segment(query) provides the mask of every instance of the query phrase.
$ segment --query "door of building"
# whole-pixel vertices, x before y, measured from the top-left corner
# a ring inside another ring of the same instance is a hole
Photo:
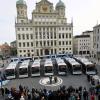
[[[47,49],[45,49],[45,55],[49,55],[49,50]]]

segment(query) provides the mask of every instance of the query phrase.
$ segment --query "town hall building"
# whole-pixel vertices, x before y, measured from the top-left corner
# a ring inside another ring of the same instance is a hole
[[[72,22],[70,23],[67,22],[67,19],[65,15],[65,4],[60,0],[58,2],[55,7],[52,5],[54,4],[47,0],[41,0],[40,2],[36,3],[36,6],[32,13],[32,18],[30,19],[28,19],[27,10],[27,5],[25,1],[23,0],[18,0],[16,3],[17,12],[17,16],[15,24],[16,35],[17,47],[17,53],[19,57],[24,57],[29,56],[27,57],[39,56],[55,54],[64,53],[73,53],[73,24]]]

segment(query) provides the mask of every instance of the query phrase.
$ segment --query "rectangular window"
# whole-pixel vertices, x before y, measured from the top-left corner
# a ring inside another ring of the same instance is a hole
[[[23,41],[25,39],[25,35],[23,33],[22,35]]]
[[[44,45],[45,47],[46,43],[44,40]]]
[[[55,48],[55,55],[57,51]]]
[[[36,41],[36,46],[38,46],[38,41]]]
[[[71,28],[68,29],[71,30]]]
[[[25,29],[28,30],[28,28]]]
[[[53,46],[53,41],[51,41],[51,46]]]
[[[31,42],[31,46],[33,46],[33,42]]]
[[[64,30],[64,28],[61,29]]]
[[[43,50],[41,48],[40,53],[41,51],[41,55],[43,55]]]
[[[32,28],[29,29],[32,30]]]
[[[37,56],[39,56],[39,50],[37,48]]]
[[[62,45],[64,45],[64,41],[62,41]]]
[[[22,31],[24,31],[24,28],[22,28]]]
[[[26,38],[29,39],[29,34],[26,34]]]
[[[59,32],[59,40],[61,38],[61,34]]]
[[[21,47],[21,43],[19,41],[19,47]]]
[[[36,34],[36,39],[38,39],[38,33],[36,31],[35,36]]]
[[[18,31],[20,31],[20,28],[18,28]]]
[[[47,45],[49,46],[49,41],[47,41]]]
[[[64,40],[64,34],[63,32],[62,37]]]
[[[53,37],[53,33],[51,31],[51,40]]]
[[[23,47],[25,47],[25,42],[23,42]]]
[[[27,47],[29,47],[29,42],[27,42]]]
[[[43,32],[43,39],[45,39],[45,32]]]
[[[54,37],[56,40],[56,32],[54,32]]]
[[[53,49],[51,49],[51,54],[53,54]]]
[[[33,34],[30,34],[31,39],[33,39]]]
[[[69,38],[71,38],[71,33],[69,33]]]
[[[40,31],[39,33],[40,37],[40,39],[42,39],[42,35]]]
[[[55,39],[54,44],[56,47],[56,41]]]
[[[71,45],[71,41],[69,41],[69,45]]]
[[[68,41],[66,41],[66,45],[68,45]]]
[[[66,38],[68,38],[68,34],[66,34]]]
[[[22,39],[21,38],[21,35],[19,33],[18,35],[18,40]]]
[[[49,32],[47,32],[47,39],[49,39]]]
[[[40,46],[42,46],[42,41],[40,41]]]
[[[59,45],[61,45],[61,41],[59,41]]]

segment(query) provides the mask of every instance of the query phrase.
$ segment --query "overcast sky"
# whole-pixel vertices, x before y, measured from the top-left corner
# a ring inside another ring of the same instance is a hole
[[[94,26],[100,23],[100,0],[61,0],[65,3],[66,9],[66,15],[68,22],[71,22],[72,17],[73,19],[74,27],[73,34],[76,35],[80,34],[84,31],[88,30],[92,30]],[[6,42],[10,43],[12,41],[16,39],[15,30],[15,25],[16,9],[16,1],[18,0],[0,0],[0,44]],[[39,0],[24,0],[27,2],[28,10],[28,17],[31,18],[31,13],[32,11],[35,7],[35,3],[41,1]],[[53,3],[55,7],[56,3],[60,0],[48,0]]]

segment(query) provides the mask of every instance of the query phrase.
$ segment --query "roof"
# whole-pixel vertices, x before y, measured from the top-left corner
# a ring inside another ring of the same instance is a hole
[[[75,65],[80,65],[75,59],[71,58],[65,58],[70,64]]]
[[[52,61],[51,59],[46,59],[44,66],[46,67],[47,66],[53,66]]]
[[[17,61],[15,62],[11,62],[6,69],[15,69],[18,63]]]
[[[90,37],[90,35],[77,35],[73,38],[86,38]]]
[[[82,32],[85,33],[90,33],[94,31],[91,31],[87,30],[87,31]]]
[[[0,48],[3,49],[10,49],[11,47],[6,43],[1,45],[0,44]]]
[[[97,25],[92,28],[96,28],[100,27],[100,24]]]
[[[9,44],[16,43],[16,39],[15,41],[13,41]]]
[[[40,67],[40,59],[37,59],[33,62],[32,67]]]
[[[58,7],[65,7],[65,4],[60,0],[59,1],[56,5],[56,9]]]
[[[25,5],[26,5],[26,2],[23,0],[19,0],[15,3],[18,5],[18,4]]]
[[[47,0],[40,0],[42,1],[36,3],[36,4],[45,3],[43,2],[50,4],[54,4],[52,3]]]
[[[24,60],[26,61],[22,62],[21,66],[18,68],[28,68],[29,62],[31,61],[28,60]]]

